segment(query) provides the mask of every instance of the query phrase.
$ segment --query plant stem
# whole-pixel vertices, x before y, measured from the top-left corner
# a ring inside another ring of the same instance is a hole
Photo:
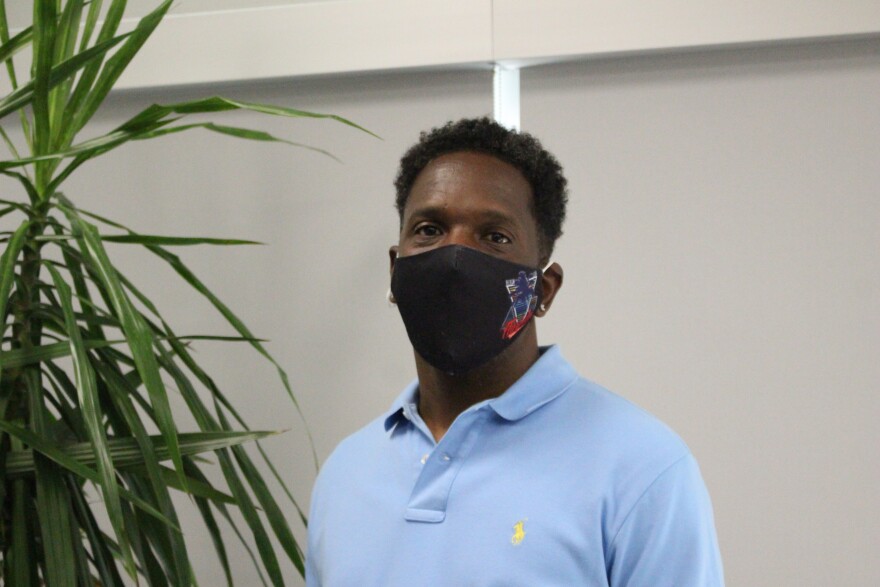
[[[42,261],[41,247],[45,244],[39,240],[45,230],[46,224],[46,210],[34,210],[34,221],[29,229],[22,252],[22,257],[16,289],[11,300],[14,320],[12,327],[12,348],[29,350],[41,344],[42,330],[42,320],[34,315],[32,310],[39,302],[40,291],[38,287]],[[18,420],[27,425],[30,421],[25,395],[27,387],[26,376],[29,370],[35,371],[37,378],[41,377],[40,365],[38,364],[11,371],[11,397],[4,417],[8,420]]]
[[[19,279],[10,300],[13,317],[12,335],[12,347],[27,350],[40,345],[42,334],[42,320],[34,315],[32,310],[39,302],[40,293],[38,288],[42,259],[41,249],[44,243],[39,240],[46,226],[47,205],[33,211],[34,222],[29,229],[22,252],[22,259],[19,269]],[[42,372],[38,364],[16,369],[12,369],[7,373],[9,389],[9,397],[4,414],[0,414],[6,421],[16,421],[25,427],[29,427],[31,418],[28,402],[28,377],[34,378],[37,385],[41,385]],[[6,494],[3,499],[0,520],[3,530],[0,534],[0,552],[6,561],[10,546],[8,531],[16,505],[11,494]],[[6,452],[10,449],[9,440],[4,434],[2,450]],[[21,486],[17,500],[26,499]]]

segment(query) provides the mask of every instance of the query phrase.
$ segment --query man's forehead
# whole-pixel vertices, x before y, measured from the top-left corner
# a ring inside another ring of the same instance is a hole
[[[416,179],[410,192],[405,209],[405,216],[450,206],[501,218],[533,211],[532,188],[520,171],[511,165],[491,155],[472,152],[457,152],[442,155],[429,162]]]
[[[515,178],[528,186],[528,182],[517,167],[492,154],[476,151],[461,150],[441,154],[428,161],[416,178],[414,184],[421,181],[453,178],[463,173],[478,171],[486,177],[502,177],[506,179],[511,179]]]

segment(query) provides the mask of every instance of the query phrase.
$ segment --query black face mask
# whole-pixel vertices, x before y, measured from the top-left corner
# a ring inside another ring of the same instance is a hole
[[[448,374],[461,374],[482,365],[505,350],[529,322],[540,302],[542,272],[538,269],[509,262],[461,245],[450,245],[419,254],[398,258],[395,263],[391,283],[391,289],[413,347],[428,363]]]

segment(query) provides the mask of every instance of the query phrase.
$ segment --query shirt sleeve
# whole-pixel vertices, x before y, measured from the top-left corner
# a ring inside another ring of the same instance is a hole
[[[610,587],[724,587],[722,564],[716,534],[711,503],[697,464],[692,455],[687,454],[669,467],[648,487],[630,511],[611,543],[605,557]]]
[[[320,474],[314,485],[311,500],[307,529],[307,544],[305,566],[305,577],[306,587],[321,587],[321,579],[319,574],[317,562],[318,554],[318,537],[320,530],[320,518],[318,512],[318,502],[320,498],[319,492],[321,478]]]
[[[312,558],[307,553],[305,564],[305,579],[307,587],[320,587],[320,582],[317,576],[316,571],[312,562]]]

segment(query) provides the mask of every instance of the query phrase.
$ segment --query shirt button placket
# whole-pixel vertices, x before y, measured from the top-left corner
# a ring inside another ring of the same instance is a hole
[[[435,447],[435,453],[424,455],[421,459],[422,467],[409,501],[405,518],[410,521],[439,523],[445,519],[447,502],[454,480],[468,453],[475,443],[485,421],[485,414],[476,411],[462,414],[439,443]]]

